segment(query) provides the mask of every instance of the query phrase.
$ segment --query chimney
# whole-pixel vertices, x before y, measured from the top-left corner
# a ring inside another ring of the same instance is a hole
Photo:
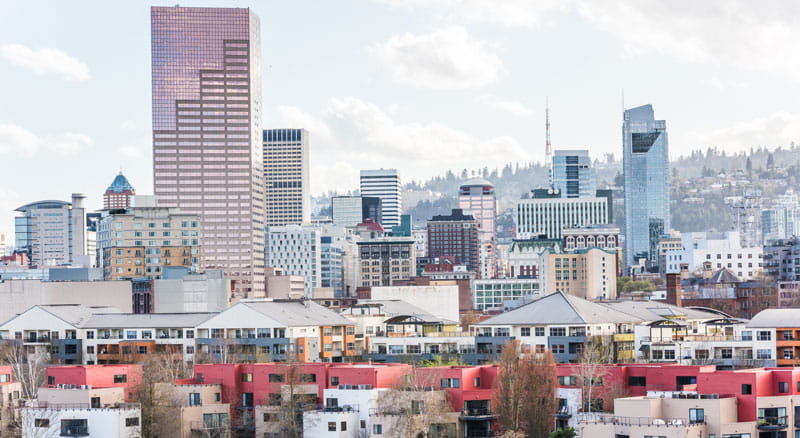
[[[682,306],[681,299],[682,290],[681,283],[681,273],[667,273],[666,276],[666,303],[678,306]]]

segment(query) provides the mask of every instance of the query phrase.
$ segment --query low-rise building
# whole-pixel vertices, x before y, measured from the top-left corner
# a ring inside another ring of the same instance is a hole
[[[508,279],[480,279],[472,280],[471,285],[473,300],[473,308],[482,311],[504,309],[504,302],[518,300],[526,297],[534,299],[542,296],[543,292],[540,288],[540,283],[538,279],[528,278],[510,278]]]
[[[686,263],[690,273],[696,273],[699,277],[703,270],[703,264],[707,262],[711,263],[713,269],[730,269],[740,280],[749,280],[759,275],[763,269],[763,247],[742,247],[739,232],[730,232],[722,233],[703,232],[699,233],[683,233],[681,237],[682,241],[680,250],[667,251],[665,255],[666,259],[666,273],[677,273],[681,271],[681,264]]]

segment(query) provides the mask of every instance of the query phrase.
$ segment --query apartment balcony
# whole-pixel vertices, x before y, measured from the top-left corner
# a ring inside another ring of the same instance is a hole
[[[688,365],[715,365],[720,367],[733,368],[767,368],[777,366],[777,361],[773,359],[732,358],[716,358],[714,359],[693,359],[689,361]]]
[[[203,437],[220,438],[226,438],[229,436],[230,426],[227,422],[220,424],[208,424],[203,421],[192,421],[190,424],[190,429],[192,433]]]
[[[497,417],[497,415],[492,413],[488,407],[481,407],[479,408],[467,408],[461,411],[460,418],[465,421],[484,421],[493,419]]]
[[[635,340],[635,334],[633,333],[620,333],[613,335],[613,341],[616,342],[634,342]]]
[[[45,345],[50,344],[51,340],[50,335],[42,335],[30,334],[25,336],[23,342],[26,345]]]
[[[764,417],[759,417],[757,423],[757,428],[760,430],[780,430],[784,429],[788,427],[787,416],[766,416]]]
[[[601,414],[581,413],[578,419],[579,423],[584,424],[608,424],[628,427],[643,426],[656,426],[668,428],[670,427],[681,428],[700,426],[705,425],[704,421],[690,421],[684,418],[662,418],[640,417],[630,417]]]
[[[570,406],[560,406],[556,414],[556,417],[560,419],[567,419],[572,417],[572,410]]]

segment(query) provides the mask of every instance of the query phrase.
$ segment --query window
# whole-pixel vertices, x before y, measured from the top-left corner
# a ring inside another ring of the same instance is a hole
[[[219,393],[215,393],[215,401],[217,402],[221,401],[221,393],[217,392]]]
[[[242,407],[253,407],[253,393],[251,392],[243,392],[242,395]]]
[[[704,423],[704,409],[694,408],[693,408],[689,410],[689,417],[690,423],[694,424],[699,423]]]
[[[186,337],[187,339],[191,339],[194,338],[194,330],[186,330]]]
[[[282,374],[269,374],[269,382],[274,383],[281,383],[285,381],[285,376]],[[251,380],[249,381],[252,381],[252,376],[251,374]]]
[[[762,341],[767,341],[771,340],[771,332],[769,331],[758,331],[757,334],[757,340]]]
[[[381,435],[382,433],[382,425],[380,424],[373,424],[373,434],[377,435]]]
[[[0,374],[0,383],[10,382],[11,380],[11,375],[9,374]]]
[[[189,406],[194,406],[199,405],[201,404],[200,399],[200,393],[190,393],[189,396]]]
[[[137,354],[147,354],[147,346],[137,346]]]
[[[558,384],[564,386],[575,386],[577,381],[576,377],[574,376],[558,376]]]
[[[629,386],[639,386],[643,387],[646,386],[646,376],[629,376]]]
[[[424,406],[424,401],[420,400],[412,400],[411,402],[411,406],[412,414],[415,415],[419,415],[423,413],[425,409]]]
[[[328,422],[328,431],[337,431],[336,424],[336,422]]]
[[[459,388],[460,386],[460,379],[456,378],[444,378],[446,379],[441,379],[441,388]]]
[[[338,398],[327,398],[325,402],[325,406],[329,408],[334,408],[338,407]]]
[[[139,426],[140,422],[139,421],[139,417],[129,417],[131,418],[126,418],[126,422],[125,423],[126,427],[130,427]]]
[[[135,339],[137,338],[136,331],[127,331],[126,334],[126,338],[129,339]]]
[[[339,377],[337,376],[331,376],[331,385],[334,386],[338,386],[339,384]]]
[[[127,383],[127,376],[126,374],[123,374],[119,375],[114,375],[114,383]]]
[[[787,382],[779,382],[778,385],[778,389],[779,393],[788,393],[789,391],[789,383]]]
[[[92,330],[90,330],[86,332],[86,338],[89,339],[94,339],[94,331]]]
[[[55,383],[55,376],[47,376],[47,384],[50,385],[54,385]]]
[[[474,387],[478,388],[479,386],[480,388],[480,377],[475,377],[473,383]]]
[[[346,431],[347,429],[347,423],[345,421],[341,421],[343,422],[340,422],[340,431]]]
[[[757,352],[757,359],[771,359],[771,350],[769,349],[758,349]]]
[[[565,346],[562,344],[555,344],[551,346],[551,349],[552,353],[557,354],[563,354],[565,351]]]
[[[752,385],[750,384],[742,384],[741,387],[741,394],[746,395],[752,394]]]
[[[101,407],[101,401],[100,397],[91,397],[90,401],[90,405],[92,407],[90,408],[97,409]]]
[[[45,418],[36,418],[35,421],[35,427],[40,428],[49,428],[50,424],[50,420]]]
[[[243,382],[252,382],[253,380],[253,374],[251,373],[241,373],[240,376],[240,381]]]
[[[566,336],[566,328],[564,327],[551,327],[549,330],[549,335],[552,336]]]
[[[530,336],[531,330],[530,332],[530,327],[522,327],[521,330],[521,336],[527,337]]]
[[[67,420],[61,420],[61,436],[88,436],[88,419],[69,419]]]
[[[544,336],[545,334],[545,332],[544,327],[535,327],[534,330],[535,336]]]

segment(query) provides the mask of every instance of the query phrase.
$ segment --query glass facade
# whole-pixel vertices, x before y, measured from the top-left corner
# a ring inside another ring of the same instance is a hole
[[[651,105],[645,105],[624,111],[623,133],[623,154],[625,209],[625,263],[626,269],[637,263],[639,259],[646,258],[652,265],[657,265],[658,261],[657,243],[659,238],[670,229],[668,140],[665,120],[654,120],[654,113]]]
[[[596,177],[596,172],[593,167],[587,150],[556,150],[552,158],[553,186],[558,189],[562,197],[572,198],[583,197],[595,197],[597,188]]]
[[[180,207],[183,212],[196,214],[200,217],[205,268],[223,269],[233,281],[234,294],[240,297],[264,296],[263,228],[264,215],[263,160],[261,122],[260,25],[258,17],[247,9],[213,8],[152,7],[151,12],[152,45],[154,189],[161,207]]]

